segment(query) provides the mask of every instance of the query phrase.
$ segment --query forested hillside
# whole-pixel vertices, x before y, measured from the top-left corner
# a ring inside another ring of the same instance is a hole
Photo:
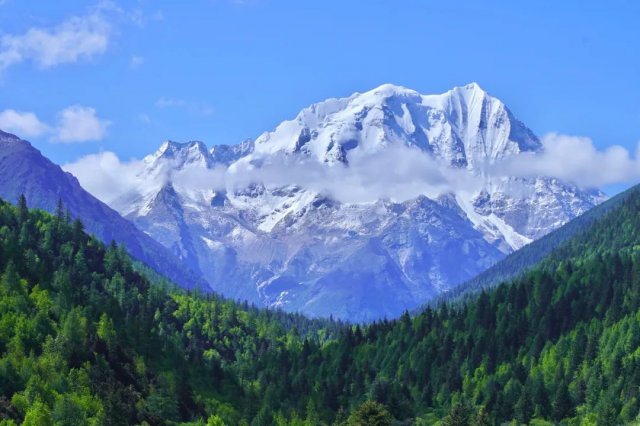
[[[0,281],[0,424],[24,423],[33,425],[128,424],[170,424],[182,420],[209,420],[213,424],[237,424],[255,417],[261,405],[261,391],[255,372],[269,368],[281,355],[305,346],[305,337],[320,342],[335,336],[342,326],[334,322],[312,321],[300,316],[242,306],[210,296],[198,296],[150,285],[147,279],[135,272],[124,250],[113,245],[107,247],[84,233],[81,221],[71,222],[61,207],[55,216],[36,210],[28,211],[23,197],[17,208],[0,201],[0,267],[3,271]]]
[[[55,216],[0,203],[0,266],[3,271],[0,286],[0,417],[8,424],[177,424],[320,425],[375,425],[404,424],[489,425],[514,420],[518,423],[608,425],[631,423],[638,417],[640,376],[640,193],[634,189],[620,205],[563,245],[523,277],[481,293],[471,301],[431,308],[413,317],[348,328],[332,322],[310,322],[301,317],[254,309],[215,298],[166,289],[136,273],[124,251],[114,246],[106,247],[84,233],[80,222],[70,223],[61,210]]]

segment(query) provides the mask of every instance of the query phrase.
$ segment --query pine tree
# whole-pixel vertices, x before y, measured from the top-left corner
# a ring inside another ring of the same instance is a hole
[[[573,402],[569,393],[568,388],[565,382],[561,382],[558,387],[553,399],[552,404],[552,411],[551,415],[554,420],[561,420],[571,416],[573,412]]]
[[[532,403],[528,385],[525,385],[515,406],[515,410],[516,418],[521,424],[528,424],[534,412],[534,407]]]
[[[18,218],[19,224],[23,224],[27,221],[29,213],[26,198],[24,194],[21,194],[18,199],[17,205],[18,209]]]

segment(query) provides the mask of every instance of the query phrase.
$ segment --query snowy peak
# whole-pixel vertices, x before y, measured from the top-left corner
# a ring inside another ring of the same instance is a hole
[[[415,90],[402,86],[389,83],[383,84],[369,91],[352,95],[351,98],[360,103],[383,104],[387,102],[391,99],[403,99],[408,102],[412,101],[422,103],[424,98],[439,98],[444,99],[456,96],[464,100],[465,103],[470,104],[475,99],[482,99],[486,97],[490,97],[488,93],[481,88],[475,81],[463,86],[457,86],[442,94],[436,95],[425,95],[421,94]]]
[[[391,98],[405,98],[417,100],[423,96],[420,93],[412,89],[397,85],[387,83],[366,92],[359,94],[355,94],[351,97],[357,102],[375,104],[383,104]]]
[[[351,155],[377,152],[391,146],[411,146],[433,154],[437,158],[453,166],[477,169],[498,159],[524,151],[538,150],[542,145],[532,132],[516,119],[503,102],[491,96],[476,83],[471,83],[437,95],[423,95],[414,90],[391,84],[385,84],[364,93],[356,93],[347,98],[331,99],[311,105],[300,112],[295,119],[283,122],[274,131],[265,133],[256,140],[255,149],[256,155],[270,155],[278,152],[302,154],[330,164],[338,162],[347,164]]]
[[[165,141],[155,152],[144,159],[148,169],[152,169],[157,167],[161,164],[165,166],[169,165],[172,169],[179,169],[185,166],[190,166],[194,165],[209,168],[217,164],[223,165],[227,166],[254,151],[254,142],[250,138],[241,143],[233,145],[215,145],[209,150],[207,146],[201,141],[193,141],[182,143],[171,141]]]
[[[199,141],[193,141],[185,143],[180,143],[172,141],[165,141],[155,153],[145,158],[145,160],[148,164],[152,164],[160,160],[168,160],[180,166],[186,163],[200,163],[207,166],[212,160],[205,144]]]

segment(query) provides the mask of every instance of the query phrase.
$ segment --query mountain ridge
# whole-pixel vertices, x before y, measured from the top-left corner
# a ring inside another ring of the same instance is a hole
[[[72,217],[82,219],[88,231],[107,244],[113,240],[124,245],[133,257],[147,264],[161,274],[166,276],[185,288],[208,288],[203,279],[196,273],[186,268],[176,259],[157,241],[140,230],[133,224],[121,217],[119,213],[94,197],[82,188],[77,178],[50,161],[28,142],[12,134],[0,131],[0,198],[17,201],[20,195],[25,195],[28,205],[54,213],[59,201],[70,211]]]

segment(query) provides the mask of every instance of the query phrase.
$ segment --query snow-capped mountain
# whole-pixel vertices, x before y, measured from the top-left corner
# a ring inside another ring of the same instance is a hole
[[[139,175],[140,184],[111,205],[206,277],[214,289],[228,296],[314,315],[360,320],[397,316],[486,269],[505,255],[556,228],[595,205],[603,198],[601,192],[584,190],[549,177],[525,178],[500,174],[500,164],[511,157],[542,150],[540,140],[499,100],[489,95],[475,83],[437,95],[426,95],[395,85],[384,85],[368,92],[314,104],[255,140],[232,146],[218,145],[209,150],[202,142],[179,143],[167,142],[144,160]]]

